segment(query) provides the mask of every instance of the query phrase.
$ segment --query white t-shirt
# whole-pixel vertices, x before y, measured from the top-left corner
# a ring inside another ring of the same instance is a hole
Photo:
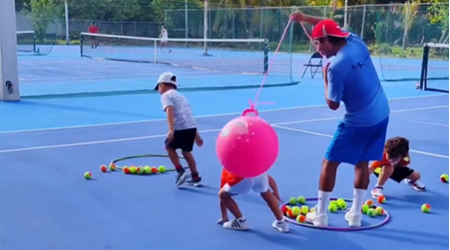
[[[161,32],[161,39],[164,40],[168,40],[168,33],[166,29],[162,29]]]
[[[167,91],[161,95],[161,100],[162,106],[164,111],[166,111],[167,107],[172,106],[174,111],[174,130],[183,130],[187,129],[196,128],[197,124],[188,101],[186,97],[174,89],[172,89]]]

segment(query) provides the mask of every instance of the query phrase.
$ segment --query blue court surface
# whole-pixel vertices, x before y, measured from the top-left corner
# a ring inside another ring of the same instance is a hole
[[[26,98],[16,103],[0,103],[0,160],[1,164],[0,185],[0,249],[5,250],[55,250],[59,249],[82,250],[200,249],[271,250],[298,249],[312,250],[323,249],[374,250],[387,249],[434,250],[449,249],[449,186],[440,182],[439,175],[449,172],[449,95],[414,90],[415,82],[382,83],[391,103],[390,136],[404,136],[410,140],[412,167],[422,174],[422,180],[427,186],[427,192],[418,192],[403,183],[388,182],[385,188],[387,203],[382,206],[393,216],[388,224],[372,230],[352,232],[331,232],[292,225],[290,234],[282,234],[271,228],[273,216],[261,198],[253,193],[235,197],[248,220],[251,230],[247,232],[228,231],[215,224],[220,215],[217,193],[219,188],[221,167],[215,154],[215,139],[222,126],[248,107],[248,100],[255,96],[257,89],[219,91],[185,92],[198,119],[200,132],[206,144],[194,150],[200,173],[206,186],[201,188],[187,187],[180,189],[175,188],[175,175],[171,173],[147,176],[125,175],[120,172],[101,173],[99,167],[117,158],[133,155],[165,153],[163,143],[167,129],[158,94],[90,96],[72,98],[30,99]],[[277,180],[283,201],[295,196],[316,197],[321,160],[344,110],[332,111],[323,105],[323,84],[321,78],[302,82],[297,86],[263,89],[260,101],[276,103],[260,106],[261,116],[273,125],[280,139],[280,155],[270,174]],[[39,79],[34,77],[40,72],[32,61],[45,59],[18,59],[25,84],[39,88],[37,84],[29,81],[55,82],[55,86],[62,89],[85,83],[86,79],[112,82],[117,76],[95,70],[85,71],[97,61],[89,59],[77,72],[69,60],[66,68],[56,68],[58,57],[50,53],[45,61],[49,66]],[[353,186],[353,166],[343,165],[339,170],[334,197],[351,199]],[[118,165],[147,165],[172,167],[167,158],[149,158],[126,161]],[[155,77],[168,67],[150,65],[151,76],[143,75],[147,84],[154,86]],[[343,213],[330,214],[330,223],[334,226],[346,226]],[[190,70],[172,69],[181,78],[194,74]],[[432,206],[430,214],[422,213],[420,208],[425,202]],[[93,174],[94,180],[84,180],[83,175],[87,170]],[[364,217],[365,227],[380,220]],[[211,81],[222,81],[219,76],[210,75],[206,78]],[[29,77],[25,75],[27,62],[30,68]],[[377,181],[372,176],[370,189]],[[65,77],[66,83],[58,82],[61,76]],[[112,68],[119,67],[113,62],[109,62]],[[203,79],[198,72],[196,80]],[[91,78],[82,73],[92,73]]]

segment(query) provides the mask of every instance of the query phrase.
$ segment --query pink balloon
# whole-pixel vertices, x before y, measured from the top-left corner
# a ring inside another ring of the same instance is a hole
[[[262,119],[257,116],[241,116],[230,121],[223,127],[216,141],[216,152],[223,167],[235,175],[240,177],[247,178],[255,177],[268,171],[273,165],[278,157],[279,149],[279,143],[277,135],[272,126]]]

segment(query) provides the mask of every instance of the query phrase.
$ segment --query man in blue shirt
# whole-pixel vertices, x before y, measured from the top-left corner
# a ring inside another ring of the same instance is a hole
[[[342,102],[345,106],[346,113],[343,119],[339,124],[323,160],[320,179],[317,210],[307,215],[307,219],[317,226],[327,226],[328,222],[327,215],[327,209],[331,193],[334,187],[337,169],[340,163],[355,165],[354,195],[351,209],[344,215],[350,227],[357,227],[361,226],[362,213],[361,208],[364,201],[369,183],[369,161],[382,159],[390,111],[388,101],[382,87],[376,71],[371,59],[369,50],[361,38],[353,34],[341,30],[338,24],[332,20],[309,16],[297,11],[290,16],[293,20],[309,23],[314,26],[312,33],[312,39],[318,51],[330,60],[324,68],[325,88],[325,101],[330,109],[337,110]]]

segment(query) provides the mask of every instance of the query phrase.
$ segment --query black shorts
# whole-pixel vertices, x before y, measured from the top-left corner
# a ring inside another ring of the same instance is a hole
[[[400,167],[395,167],[393,172],[389,179],[391,179],[399,183],[405,179],[409,176],[414,172],[414,170],[408,167],[404,167],[398,166]],[[374,173],[378,178],[379,174],[374,172]]]
[[[175,150],[180,149],[185,152],[191,152],[193,149],[194,144],[197,133],[197,128],[190,128],[192,129],[179,130],[175,130],[174,133],[174,139],[168,143],[168,139],[165,140],[165,142],[166,146],[170,148]]]

